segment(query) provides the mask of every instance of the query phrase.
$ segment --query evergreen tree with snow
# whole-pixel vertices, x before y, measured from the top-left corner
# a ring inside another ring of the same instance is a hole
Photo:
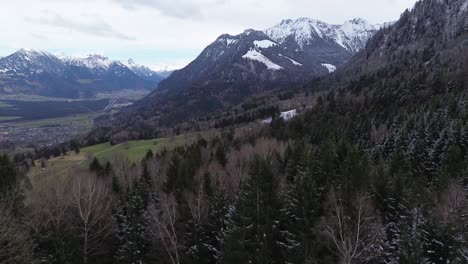
[[[148,203],[149,187],[146,182],[142,178],[131,192],[122,198],[115,214],[115,218],[117,223],[117,237],[118,245],[115,255],[115,259],[117,263],[141,264],[145,262],[146,255],[149,248],[149,237],[147,229],[147,209]]]
[[[279,183],[273,162],[270,158],[261,158],[256,156],[250,164],[249,177],[242,185],[234,213],[228,224],[227,234],[223,246],[223,254],[220,262],[228,264],[233,263],[284,263],[278,241],[282,240],[279,232],[280,223],[281,205],[278,192]]]

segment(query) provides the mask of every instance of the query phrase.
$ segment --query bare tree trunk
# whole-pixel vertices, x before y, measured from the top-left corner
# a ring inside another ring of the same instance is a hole
[[[377,245],[379,236],[381,235],[382,229],[378,222],[376,217],[372,213],[372,209],[370,205],[369,199],[365,194],[357,197],[353,207],[354,214],[347,213],[344,203],[339,197],[336,192],[332,190],[329,195],[329,200],[331,212],[323,222],[323,227],[325,231],[325,235],[329,238],[333,245],[333,249],[340,260],[340,263],[345,264],[355,263],[359,261],[366,262],[376,257],[374,252],[370,250]]]
[[[30,263],[32,260],[33,246],[30,241],[32,240],[29,236],[27,229],[21,226],[21,225],[12,215],[10,211],[7,207],[0,203],[0,264],[26,263]]]
[[[177,217],[176,202],[174,197],[170,195],[163,194],[160,200],[159,208],[153,208],[150,211],[150,217],[154,220],[155,224],[154,228],[152,229],[155,236],[159,238],[163,244],[164,247],[173,264],[179,264],[180,262],[179,254],[178,249],[179,245],[175,226]]]
[[[99,248],[104,241],[113,230],[111,219],[111,213],[112,201],[110,192],[105,183],[94,175],[88,174],[78,175],[73,178],[71,198],[72,200],[73,217],[76,227],[79,231],[82,238],[82,245],[83,263],[87,263],[90,255]]]

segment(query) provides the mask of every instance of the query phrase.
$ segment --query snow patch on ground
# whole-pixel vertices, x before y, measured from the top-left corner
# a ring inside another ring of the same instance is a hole
[[[282,57],[283,57],[289,60],[295,65],[299,66],[303,66],[302,64],[288,57],[281,54],[278,55]]]
[[[468,0],[467,0],[462,4],[460,12],[463,12],[467,10],[468,8]]]
[[[281,118],[285,121],[287,121],[293,118],[298,114],[296,109],[292,109],[294,110],[285,111],[280,113],[280,118]],[[261,121],[261,124],[270,124],[272,122],[272,118],[270,117]]]
[[[336,70],[336,66],[332,65],[333,64],[322,63],[321,65],[325,67],[329,72],[330,73],[334,72]]]
[[[295,109],[292,110],[283,112],[281,112],[280,117],[284,119],[286,121],[290,119],[291,119],[297,115],[297,110]]]
[[[248,59],[260,62],[264,64],[269,69],[274,70],[278,70],[283,69],[282,67],[274,63],[269,59],[258,51],[250,49],[246,54],[241,57],[247,59]]]
[[[260,122],[263,124],[270,124],[272,122],[272,118],[271,117],[266,119],[265,119]]]
[[[254,41],[254,45],[258,48],[260,48],[264,49],[269,48],[273,46],[276,46],[277,44],[269,40],[265,40],[257,41],[258,40]]]
[[[229,47],[229,46],[237,43],[239,41],[236,39],[226,39],[227,47]]]

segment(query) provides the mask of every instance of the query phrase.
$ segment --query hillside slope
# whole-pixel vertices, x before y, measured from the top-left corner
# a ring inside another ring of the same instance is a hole
[[[148,124],[164,125],[206,114],[240,102],[247,97],[267,91],[288,88],[301,84],[315,77],[327,75],[351,57],[354,53],[362,48],[368,39],[376,32],[378,27],[372,25],[361,19],[353,19],[342,25],[331,25],[317,20],[306,18],[302,18],[295,20],[285,20],[271,28],[262,31],[248,30],[236,36],[226,34],[219,37],[202,51],[200,55],[186,67],[173,73],[170,77],[160,83],[157,90],[134,106],[129,112],[121,117],[124,123],[129,116],[139,116]]]
[[[423,1],[417,2],[413,9],[405,11],[398,22],[379,31],[368,43],[366,49],[362,50],[332,76],[311,84],[308,86],[319,91],[333,87],[337,89],[343,88],[354,93],[362,92],[382,96],[392,96],[396,100],[405,100],[409,98],[418,98],[421,94],[428,95],[444,92],[468,81],[468,2],[464,0],[450,0],[448,1]]]

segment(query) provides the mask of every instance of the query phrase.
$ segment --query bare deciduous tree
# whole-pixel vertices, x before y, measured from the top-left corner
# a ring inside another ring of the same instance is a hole
[[[31,238],[29,237],[28,230],[21,225],[19,221],[14,218],[7,206],[0,204],[0,263],[3,264],[28,263],[31,263],[32,259],[33,246],[31,242]]]
[[[200,170],[195,177],[197,182],[196,184],[196,188],[195,192],[186,192],[184,195],[186,199],[193,219],[199,223],[201,223],[208,214],[209,202],[206,196],[204,188],[205,187],[204,182],[204,177]]]
[[[115,154],[112,161],[113,167],[113,172],[115,177],[118,181],[120,185],[121,188],[124,192],[130,190],[132,187],[134,182],[139,178],[139,174],[136,168],[132,168],[129,163],[127,159],[121,154]]]
[[[71,191],[71,200],[73,216],[75,227],[78,231],[80,235],[82,244],[82,251],[83,263],[88,263],[88,257],[94,253],[112,232],[113,228],[111,213],[112,205],[112,200],[110,191],[105,183],[94,175],[88,174],[76,175],[73,179]]]
[[[173,264],[180,264],[179,248],[179,244],[176,230],[177,210],[177,203],[173,195],[166,194],[162,194],[157,205],[157,207],[155,206],[149,210],[151,219],[154,220],[154,224],[152,227],[152,231],[155,236],[160,239],[170,259]]]
[[[336,192],[332,190],[329,195],[330,214],[324,219],[323,224],[324,232],[327,238],[331,241],[333,246],[331,248],[339,258],[340,264],[363,263],[367,263],[377,255],[373,249],[377,247],[382,233],[382,229],[378,222],[376,217],[373,212],[368,195],[362,195],[358,196],[352,205],[350,210],[345,204]]]
[[[60,175],[52,174],[43,179],[42,179],[36,183],[30,193],[27,195],[30,199],[30,206],[33,216],[30,222],[33,229],[38,230],[42,228],[51,229],[57,234],[62,234],[67,224],[68,214],[67,212],[70,206],[69,189],[70,189],[69,182],[69,175]]]
[[[451,221],[455,217],[460,216],[461,212],[467,205],[466,198],[466,194],[464,188],[459,184],[453,181],[449,183],[447,190],[446,190],[441,194],[440,199],[435,211],[438,218],[445,224]]]

